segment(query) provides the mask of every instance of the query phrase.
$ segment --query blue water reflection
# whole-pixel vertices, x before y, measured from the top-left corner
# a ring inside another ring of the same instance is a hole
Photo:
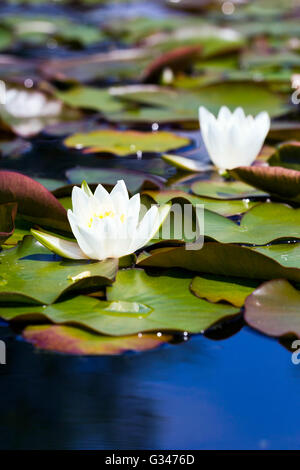
[[[0,367],[1,402],[0,449],[149,449],[300,449],[300,433],[298,424],[300,416],[298,404],[300,392],[300,366],[292,365],[291,354],[275,341],[256,334],[245,328],[233,337],[218,342],[199,336],[186,343],[167,347],[156,351],[119,357],[74,357],[34,352],[30,345],[11,339],[8,343],[8,365]]]

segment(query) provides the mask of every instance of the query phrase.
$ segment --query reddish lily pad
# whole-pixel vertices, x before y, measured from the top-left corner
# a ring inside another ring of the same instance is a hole
[[[230,175],[239,180],[250,185],[286,200],[300,201],[300,171],[293,170],[275,166],[271,167],[265,166],[242,166],[229,171]]]
[[[173,339],[171,335],[162,334],[159,336],[155,334],[141,334],[133,336],[115,337],[104,336],[93,332],[69,326],[53,325],[36,325],[26,327],[22,333],[23,338],[38,348],[49,351],[75,355],[119,355],[129,351],[143,352],[148,350],[155,349]]]
[[[12,236],[15,228],[15,219],[17,211],[17,204],[15,203],[8,203],[6,204],[0,204],[0,244],[4,243],[8,238]]]
[[[0,204],[16,202],[18,205],[18,213],[25,219],[43,226],[70,232],[70,227],[67,218],[66,211],[56,198],[43,186],[35,180],[19,173],[8,171],[0,171]]]
[[[162,73],[165,68],[169,68],[174,71],[182,71],[187,66],[194,62],[196,58],[200,55],[202,49],[201,45],[194,45],[190,46],[185,46],[179,47],[174,49],[169,52],[164,53],[157,58],[147,66],[142,75],[142,81],[145,83],[154,83],[158,81]]]
[[[263,284],[254,291],[247,299],[245,305],[245,319],[250,326],[265,334],[276,337],[288,335],[295,335],[300,339],[300,292],[293,287],[290,283],[283,279],[276,279]]]

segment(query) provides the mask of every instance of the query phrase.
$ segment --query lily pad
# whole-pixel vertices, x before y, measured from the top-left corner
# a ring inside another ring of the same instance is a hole
[[[0,203],[16,202],[18,205],[18,213],[25,219],[32,222],[37,223],[43,226],[70,232],[70,227],[67,219],[67,215],[65,210],[55,197],[43,186],[33,179],[19,173],[8,171],[0,171]]]
[[[184,157],[176,155],[164,154],[163,156],[162,154],[162,159],[169,164],[178,168],[185,171],[194,172],[205,172],[213,169],[213,165],[207,165],[200,161]]]
[[[276,278],[285,278],[289,280],[300,281],[300,244],[280,244],[263,247],[251,248],[235,245],[210,242],[205,242],[201,250],[188,250],[184,247],[163,248],[154,250],[149,253],[144,253],[138,257],[137,264],[143,267],[181,268],[200,273],[216,274],[222,276],[230,276],[249,279],[257,279],[268,280]]]
[[[248,324],[252,327],[267,335],[278,337],[286,335],[295,335],[300,339],[300,292],[293,287],[290,283],[283,279],[276,279],[263,284],[254,291],[247,299],[245,305],[245,318]]]
[[[71,184],[80,184],[85,180],[90,185],[102,183],[104,185],[115,185],[120,178],[124,180],[129,191],[133,193],[141,191],[143,189],[157,189],[163,187],[164,179],[157,176],[137,171],[125,169],[105,168],[75,167],[69,170],[65,173]]]
[[[6,204],[0,204],[0,244],[3,244],[8,238],[12,236],[13,233],[15,228],[15,219],[17,211],[17,204],[13,203],[10,203]]]
[[[65,91],[57,90],[55,93],[56,97],[63,101],[67,105],[77,108],[88,109],[101,112],[106,112],[108,113],[122,111],[124,107],[124,105],[110,95],[107,89],[102,89],[93,87],[83,86],[77,86]]]
[[[239,182],[228,182],[222,181],[218,182],[212,181],[204,181],[206,180],[194,183],[191,188],[193,193],[199,196],[208,197],[218,199],[235,199],[254,198],[254,197],[258,198],[269,196],[265,192],[259,191],[255,189],[251,186],[247,184]]]
[[[239,309],[235,307],[221,304],[213,304],[198,298],[191,293],[189,289],[191,278],[186,278],[173,272],[160,276],[150,276],[140,269],[119,270],[115,283],[107,292],[107,302],[84,296],[79,296],[70,300],[50,305],[45,308],[37,306],[10,308],[2,307],[0,315],[7,320],[32,318],[33,314],[45,317],[55,323],[65,323],[81,325],[106,335],[120,336],[149,331],[183,331],[199,333],[222,319],[239,313]]]
[[[280,167],[254,166],[248,167],[239,167],[229,172],[233,177],[262,190],[281,198],[281,199],[294,201],[296,202],[300,201],[300,171],[293,170]]]
[[[164,152],[168,150],[186,146],[190,144],[190,140],[170,132],[160,131],[155,132],[123,131],[102,129],[84,134],[75,134],[65,139],[64,143],[68,148],[84,149],[84,153],[92,153],[96,152],[111,153],[122,156],[137,154],[144,152]]]
[[[269,165],[274,166],[287,168],[292,169],[299,171],[300,169],[300,142],[296,141],[297,142],[287,142],[282,144],[278,146],[275,153],[270,157],[268,161]]]
[[[220,83],[204,86],[197,90],[185,91],[166,87],[150,86],[145,85],[135,86],[116,87],[111,89],[112,95],[130,103],[135,103],[173,111],[173,119],[177,118],[178,121],[190,120],[198,122],[198,112],[199,106],[205,106],[212,112],[216,114],[219,110],[221,103],[233,110],[238,106],[242,106],[247,114],[258,114],[262,109],[269,112],[270,116],[277,116],[285,113],[288,108],[286,103],[286,99],[270,91],[263,85],[247,82],[220,82]],[[160,113],[156,110],[158,117]]]
[[[191,291],[198,297],[207,299],[211,302],[216,302],[225,301],[237,307],[242,307],[246,299],[253,291],[258,284],[250,281],[236,279],[218,278],[206,275],[207,276],[198,276],[194,278],[191,284]]]
[[[115,277],[118,267],[118,261],[113,259],[106,260],[101,262],[79,261],[68,261],[57,256],[40,244],[32,236],[26,236],[21,244],[15,247],[0,253],[0,302],[18,302],[47,304],[53,302],[66,293],[77,290],[103,286],[111,283]]]
[[[160,337],[155,334],[147,334],[123,337],[112,337],[100,335],[96,333],[73,327],[56,325],[35,325],[26,327],[22,333],[23,338],[38,348],[44,350],[75,355],[119,355],[129,351],[140,352],[155,349],[164,344],[172,340],[172,336],[163,334]]]
[[[204,208],[217,213],[226,217],[234,215],[242,214],[258,204],[258,201],[249,201],[248,199],[234,200],[221,200],[204,197],[198,197],[180,190],[176,190],[156,191],[147,190],[142,193],[146,194],[152,198],[156,203],[161,204],[165,204],[171,200],[180,198],[185,199],[194,205],[200,204],[205,206]]]
[[[215,213],[206,210],[204,214],[204,234],[208,237],[223,243],[237,243],[263,245],[275,240],[284,239],[300,239],[300,209],[295,209],[286,205],[278,203],[262,203],[253,208],[243,215],[239,225],[233,221]]]

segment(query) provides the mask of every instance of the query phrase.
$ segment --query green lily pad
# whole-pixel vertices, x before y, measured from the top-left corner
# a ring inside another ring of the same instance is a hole
[[[184,246],[180,247],[164,248],[153,250],[149,253],[144,253],[138,257],[137,264],[143,267],[181,268],[200,273],[216,274],[222,276],[230,276],[249,279],[257,279],[268,280],[276,278],[285,278],[289,280],[300,281],[300,244],[280,244],[263,247],[251,248],[235,245],[210,242],[206,242],[201,250],[187,250]]]
[[[84,134],[75,134],[65,139],[64,143],[68,148],[84,149],[84,153],[91,153],[98,152],[115,154],[119,156],[123,156],[146,152],[164,152],[168,150],[183,147],[190,144],[190,140],[170,132],[160,131],[155,132],[123,131],[102,129]]]
[[[256,206],[260,202],[256,201],[249,201],[248,199],[232,200],[221,200],[204,197],[198,197],[180,190],[176,190],[156,191],[147,190],[142,193],[146,194],[152,198],[156,203],[161,204],[166,204],[171,200],[181,198],[185,199],[194,205],[200,204],[204,205],[204,208],[210,211],[215,212],[226,217],[241,214],[247,211]]]
[[[242,307],[246,299],[253,291],[258,284],[250,281],[236,279],[218,278],[206,275],[207,276],[198,276],[194,278],[191,284],[191,291],[198,297],[207,299],[211,302],[216,302],[225,301],[237,307]]]
[[[68,105],[76,108],[89,109],[96,111],[109,113],[121,111],[123,110],[124,106],[121,102],[112,97],[107,89],[102,89],[93,87],[85,86],[77,86],[65,91],[57,90],[55,93],[56,97],[63,101],[64,103]]]
[[[168,110],[170,115],[173,110],[173,120],[183,121],[185,120],[198,121],[198,112],[199,106],[205,106],[215,114],[219,111],[220,104],[228,106],[232,110],[241,105],[247,114],[258,114],[262,109],[269,112],[270,116],[277,116],[286,112],[288,108],[286,103],[286,99],[270,91],[267,87],[259,84],[235,81],[234,83],[226,82],[222,82],[202,87],[197,90],[184,91],[165,87],[149,86],[128,86],[111,89],[112,95],[121,99],[127,102],[156,107],[157,121],[159,118],[159,108]]]
[[[280,167],[254,166],[249,167],[245,166],[246,167],[240,167],[229,171],[230,175],[243,182],[251,185],[263,191],[265,191],[284,200],[289,200],[297,202],[300,201],[300,171],[293,170]]]
[[[133,193],[141,191],[143,189],[157,189],[163,187],[164,179],[156,176],[141,172],[127,169],[103,168],[77,167],[67,170],[66,175],[71,184],[80,184],[85,180],[90,185],[102,183],[104,185],[115,185],[119,179],[123,179],[124,180],[129,191]]]
[[[209,181],[204,181],[195,182],[191,187],[193,193],[200,196],[218,199],[239,199],[259,197],[265,197],[269,194],[257,190],[251,186],[247,184],[241,182]]]
[[[13,36],[11,32],[7,29],[2,27],[0,29],[0,50],[4,50],[8,48],[12,45],[13,41]]]
[[[276,279],[263,284],[254,291],[247,299],[245,305],[245,319],[250,326],[263,333],[272,336],[278,337],[286,335],[295,335],[300,339],[300,292],[293,287],[290,283],[282,279]]]
[[[300,142],[287,142],[278,146],[276,152],[270,157],[268,161],[269,165],[274,166],[287,168],[292,169],[299,171],[300,169]]]
[[[263,245],[275,240],[284,239],[300,239],[300,209],[295,209],[283,204],[277,203],[261,203],[243,215],[239,225],[233,221],[215,213],[206,210],[204,214],[204,234],[208,237],[223,243],[237,243]]]
[[[176,155],[164,154],[163,156],[162,154],[162,159],[169,164],[178,168],[185,171],[194,172],[205,172],[210,170],[213,169],[213,165],[206,165],[199,161],[184,157]]]
[[[33,179],[19,173],[8,171],[0,171],[0,203],[16,202],[18,205],[18,212],[24,219],[44,226],[69,232],[70,228],[65,210],[55,197],[43,186]]]
[[[213,304],[198,298],[191,293],[189,289],[191,278],[185,278],[181,275],[169,273],[161,276],[149,276],[143,270],[135,269],[119,271],[114,285],[107,290],[107,301],[102,301],[85,296],[81,296],[62,302],[50,305],[45,308],[37,306],[10,308],[3,307],[0,314],[5,320],[32,318],[33,314],[45,317],[55,323],[65,323],[81,325],[103,334],[114,336],[120,336],[149,331],[184,331],[198,333],[206,329],[221,319],[238,314],[240,309],[231,306],[219,304]]]
[[[160,336],[153,334],[142,334],[133,336],[121,337],[112,337],[100,335],[96,333],[73,327],[56,325],[35,325],[26,327],[22,333],[24,339],[40,349],[62,353],[76,355],[119,355],[129,351],[141,352],[154,349],[172,340],[172,336],[164,334]]]
[[[66,293],[75,290],[91,288],[95,286],[103,286],[111,283],[115,277],[118,267],[118,261],[111,259],[101,262],[79,261],[69,261],[56,256],[46,248],[38,243],[32,236],[26,236],[21,244],[13,248],[0,253],[0,302],[18,302],[48,304],[53,302]]]

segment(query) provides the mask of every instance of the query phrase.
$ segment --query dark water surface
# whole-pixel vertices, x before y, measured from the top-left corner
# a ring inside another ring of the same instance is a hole
[[[7,335],[8,352],[7,365],[0,366],[1,384],[0,419],[0,449],[202,449],[300,449],[299,419],[300,367],[292,364],[291,354],[274,340],[258,335],[246,328],[231,338],[217,342],[199,335],[180,345],[169,345],[155,351],[118,357],[75,357],[35,352],[31,345],[11,337],[7,328],[1,328],[0,337]]]

